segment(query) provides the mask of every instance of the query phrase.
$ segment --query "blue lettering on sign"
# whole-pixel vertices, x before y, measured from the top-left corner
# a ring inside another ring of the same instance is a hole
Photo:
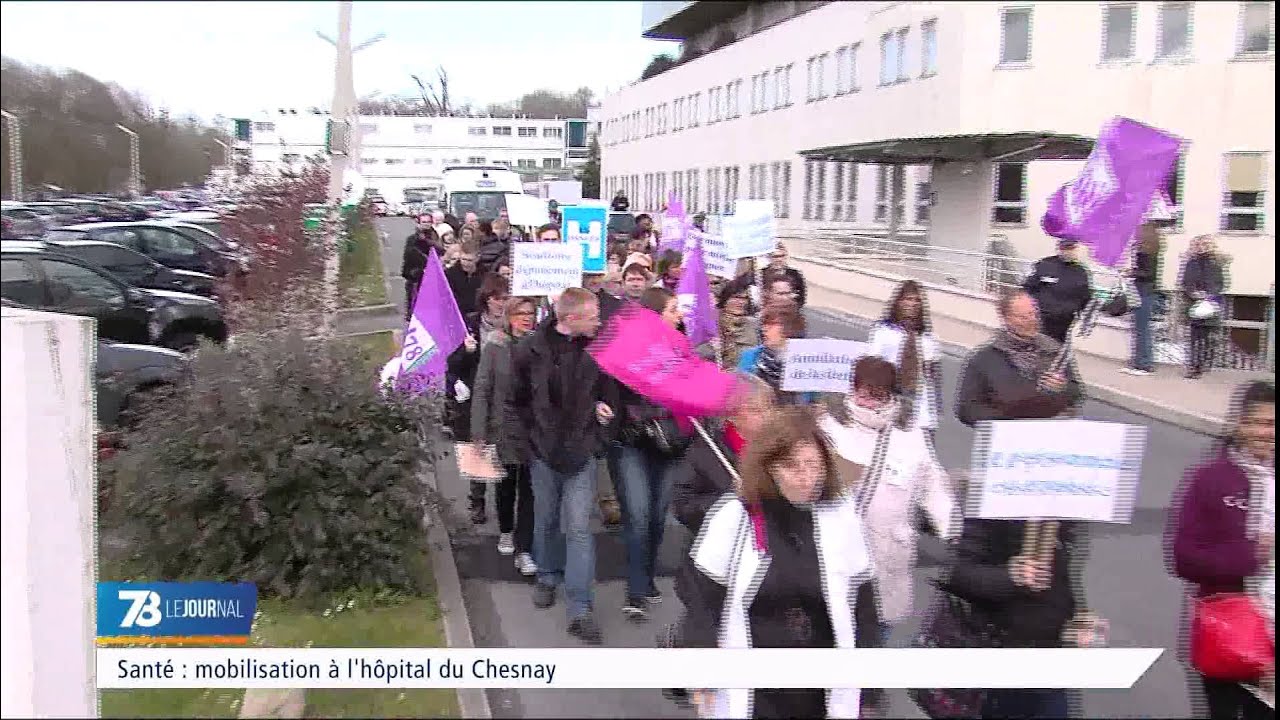
[[[988,462],[988,468],[1005,469],[1021,468],[1030,469],[1043,469],[1055,467],[1064,467],[1099,470],[1133,470],[1132,463],[1119,458],[1069,453],[1047,452],[1016,452],[1012,453],[992,452]]]
[[[562,226],[561,231],[562,241],[566,243],[580,243],[583,249],[583,273],[605,273],[607,265],[607,256],[606,252],[608,212],[604,207],[584,206],[561,207]]]

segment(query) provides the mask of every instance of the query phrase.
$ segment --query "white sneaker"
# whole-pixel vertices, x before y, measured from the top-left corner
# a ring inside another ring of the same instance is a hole
[[[536,564],[529,553],[519,553],[515,559],[515,565],[521,574],[527,577],[533,576],[537,573],[538,569]]]
[[[502,555],[510,555],[514,553],[515,547],[512,533],[501,533],[497,545],[498,552]]]
[[[1149,376],[1153,374],[1151,371],[1129,367],[1125,367],[1120,369],[1121,372],[1127,374],[1135,376]]]

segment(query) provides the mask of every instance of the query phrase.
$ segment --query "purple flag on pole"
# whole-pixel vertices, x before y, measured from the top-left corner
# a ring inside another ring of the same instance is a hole
[[[687,244],[683,269],[677,288],[678,303],[685,320],[686,331],[693,344],[698,345],[709,341],[718,336],[718,328],[716,308],[711,296],[709,279],[706,271],[701,242],[694,242]]]
[[[456,302],[446,280],[440,260],[433,247],[430,251],[428,261],[417,294],[413,310],[405,331],[400,354],[401,367],[397,380],[398,387],[419,393],[431,388],[440,389],[443,385],[448,356],[464,342],[467,330]]]
[[[688,229],[689,221],[682,200],[672,191],[668,196],[667,208],[662,222],[660,240],[658,249],[659,253],[669,249],[678,252],[683,252]]]
[[[1177,159],[1182,142],[1180,138],[1127,118],[1114,118],[1103,126],[1096,144],[1079,176],[1049,197],[1048,208],[1041,222],[1044,231],[1052,237],[1076,240],[1090,247],[1094,259],[1103,265],[1114,266],[1123,258],[1127,247],[1151,206],[1154,194],[1163,186]]]

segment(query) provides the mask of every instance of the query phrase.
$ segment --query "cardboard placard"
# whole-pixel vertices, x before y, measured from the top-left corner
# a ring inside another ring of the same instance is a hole
[[[582,263],[582,273],[605,273],[607,265],[607,226],[608,210],[602,207],[586,206],[581,205],[561,208],[563,243],[581,245]]]
[[[788,339],[785,353],[782,390],[790,392],[815,392],[848,393],[851,385],[853,366],[861,356],[868,352],[870,346],[864,342],[828,338]]]
[[[724,230],[723,235],[727,248],[727,257],[733,260],[758,257],[771,253],[776,248],[776,224],[772,200],[736,200],[734,215],[724,217],[723,224]]]
[[[534,196],[519,194],[506,194],[507,211],[509,222],[513,225],[526,227],[535,230],[539,227],[550,222],[547,200]]]
[[[512,265],[511,296],[553,296],[562,293],[565,289],[582,286],[582,270],[583,251],[577,244],[546,242],[512,242]]]

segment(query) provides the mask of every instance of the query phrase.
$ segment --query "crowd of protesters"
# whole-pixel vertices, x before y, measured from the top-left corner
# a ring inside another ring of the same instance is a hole
[[[411,300],[432,249],[439,254],[469,335],[447,362],[447,427],[455,440],[492,454],[503,475],[497,482],[473,481],[468,495],[472,523],[488,522],[490,485],[499,529],[497,550],[533,581],[532,604],[542,610],[564,602],[570,634],[586,644],[603,643],[597,612],[616,612],[641,623],[664,598],[654,579],[669,514],[690,532],[674,586],[685,615],[658,640],[674,647],[848,648],[890,646],[894,629],[921,606],[913,581],[919,531],[933,532],[951,547],[951,557],[916,645],[937,642],[929,632],[947,612],[963,614],[964,646],[1044,648],[1096,645],[1103,625],[1089,613],[1080,582],[1085,533],[1077,523],[964,518],[964,479],[947,473],[937,458],[933,438],[945,411],[971,427],[987,421],[1079,417],[1084,387],[1064,343],[1089,300],[1089,279],[1079,268],[1073,241],[1037,265],[1022,287],[1004,293],[997,304],[1002,327],[965,364],[952,409],[941,395],[941,345],[932,332],[924,286],[907,280],[895,290],[842,394],[792,393],[781,387],[787,343],[806,336],[806,284],[780,243],[764,263],[742,262],[734,279],[710,278],[719,332],[695,354],[738,376],[741,390],[720,414],[692,425],[603,371],[588,349],[605,321],[622,307],[642,306],[678,331],[687,323],[677,293],[686,257],[663,246],[653,220],[643,215],[630,238],[610,244],[607,269],[552,299],[508,296],[512,241],[559,242],[560,227],[549,223],[524,236],[507,222],[424,216],[405,246],[403,273]],[[1259,383],[1244,390],[1242,412],[1217,457],[1189,473],[1189,484],[1172,522],[1174,571],[1196,587],[1195,598],[1247,592],[1274,618],[1274,385]],[[883,696],[871,690],[777,689],[672,689],[666,694],[707,717],[856,717],[884,713]],[[972,717],[1060,718],[1069,715],[1065,690],[1002,689],[982,691],[922,691],[916,698],[923,708],[968,708]],[[1212,719],[1273,717],[1274,662],[1256,678],[1223,678],[1200,673]],[[593,591],[596,563],[592,519],[597,513],[620,524],[627,555],[625,599],[621,608],[599,608]],[[1206,260],[1187,269],[1190,298],[1221,292],[1221,277]],[[1150,257],[1140,259],[1134,279],[1149,283]],[[1151,358],[1139,352],[1133,368],[1145,370]],[[625,196],[611,204],[626,211]]]

